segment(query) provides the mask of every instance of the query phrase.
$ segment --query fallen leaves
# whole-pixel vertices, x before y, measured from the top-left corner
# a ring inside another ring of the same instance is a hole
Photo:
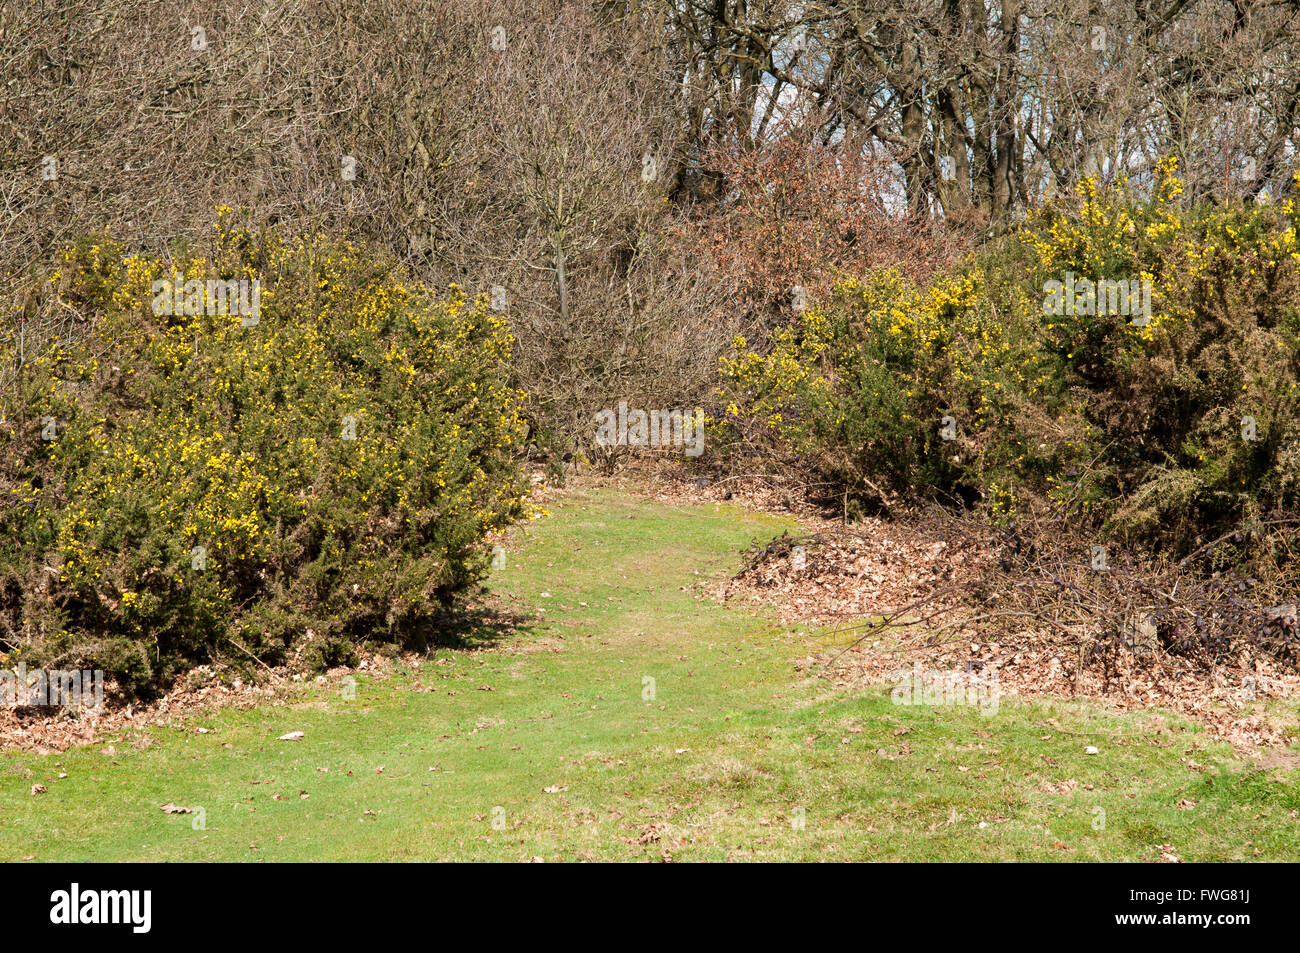
[[[123,705],[120,688],[114,679],[106,679],[104,705],[98,713],[92,708],[32,712],[0,705],[0,749],[14,749],[43,754],[66,750],[74,746],[102,744],[109,739],[117,743],[149,726],[162,726],[199,735],[216,733],[214,728],[184,725],[183,720],[192,715],[206,715],[216,708],[229,707],[247,709],[275,696],[286,670],[274,669],[271,682],[259,685],[245,685],[241,681],[227,682],[215,677],[211,667],[199,666],[176,680],[174,688],[146,704],[138,701]],[[112,743],[101,749],[107,756],[117,753]]]
[[[1044,782],[1039,788],[1046,793],[1057,795],[1070,795],[1078,785],[1077,781],[1071,778],[1058,782]]]
[[[839,649],[805,659],[800,668],[833,681],[837,687],[865,689],[891,680],[899,668],[896,652],[920,649],[922,666],[937,671],[992,672],[1003,697],[1099,697],[1127,712],[1167,707],[1203,725],[1239,749],[1288,747],[1290,726],[1250,703],[1264,699],[1300,696],[1300,673],[1264,656],[1205,667],[1184,658],[1163,654],[1146,658],[1122,651],[1109,671],[1095,665],[1078,666],[1078,645],[1054,637],[1052,632],[1011,626],[994,639],[980,639],[976,624],[962,624],[988,608],[961,604],[954,592],[996,561],[996,547],[958,533],[950,539],[933,538],[951,528],[865,519],[848,528],[807,511],[801,514],[802,535],[761,547],[749,566],[712,591],[719,600],[775,605],[783,624],[858,626],[926,597],[928,617],[948,619],[943,631],[936,629],[886,645],[866,631],[862,642],[841,655]],[[755,506],[783,508],[781,499],[758,496],[753,501]],[[790,545],[796,542],[805,552],[796,570]],[[1277,608],[1289,618],[1290,605]]]

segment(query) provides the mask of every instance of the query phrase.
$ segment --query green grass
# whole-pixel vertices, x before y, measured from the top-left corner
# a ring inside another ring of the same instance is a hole
[[[205,860],[650,859],[1151,860],[1165,843],[1185,860],[1292,859],[1300,854],[1297,777],[1247,769],[1195,727],[1165,712],[1118,717],[1090,703],[1025,704],[1004,699],[994,716],[971,708],[894,706],[885,686],[854,694],[799,675],[794,663],[816,648],[813,634],[782,629],[768,614],[714,603],[694,586],[734,570],[744,544],[779,533],[785,523],[724,506],[671,507],[608,491],[566,494],[547,517],[516,533],[491,588],[526,622],[494,643],[436,651],[415,670],[357,679],[356,700],[345,699],[338,681],[300,684],[278,703],[188,718],[182,727],[149,727],[141,737],[42,757],[9,752],[0,757],[0,860]],[[165,802],[203,807],[206,829],[195,830],[193,816],[162,813]],[[1077,781],[1071,794],[1048,794],[1044,784]],[[290,731],[306,732],[297,743],[275,740]]]

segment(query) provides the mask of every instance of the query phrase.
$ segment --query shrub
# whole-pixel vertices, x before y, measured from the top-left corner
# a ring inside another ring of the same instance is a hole
[[[1293,198],[1281,209],[1204,206],[1183,211],[1174,204],[1182,190],[1172,162],[1164,162],[1152,198],[1136,200],[1126,188],[1102,196],[1086,181],[1077,211],[1050,209],[1032,219],[1021,238],[1036,252],[1035,282],[1071,270],[1091,278],[1139,278],[1151,284],[1151,317],[1148,325],[1104,313],[1047,320],[1047,339],[1090,432],[1101,438],[1087,482],[1110,531],[1122,537],[1184,549],[1236,526],[1257,526],[1265,515],[1296,507],[1294,452],[1300,432],[1300,286],[1296,283],[1300,252],[1296,239],[1297,214]]]
[[[25,364],[0,424],[0,492],[7,501],[0,519],[0,637],[11,651],[35,664],[102,668],[135,692],[165,681],[190,664],[212,660],[323,665],[345,660],[358,640],[421,637],[486,567],[483,538],[524,512],[523,482],[511,456],[523,438],[518,394],[505,384],[511,339],[498,318],[454,288],[444,301],[405,281],[401,272],[363,248],[322,236],[292,239],[230,228],[222,216],[212,256],[167,262],[126,255],[109,240],[82,242],[69,251],[53,292],[89,322],[86,332]],[[168,281],[174,268],[189,280],[260,280],[260,315],[244,316],[200,291],[194,314],[155,314],[157,281]]]
[[[882,502],[905,492],[980,507],[994,522],[1047,512],[1080,528],[1185,553],[1222,533],[1277,524],[1300,503],[1300,422],[1300,249],[1296,206],[1182,209],[1174,163],[1165,162],[1148,197],[1125,186],[1103,192],[1086,179],[1074,204],[1045,206],[1003,240],[991,242],[956,270],[924,287],[889,269],[839,283],[830,297],[753,350],[743,339],[723,365],[728,409],[718,428],[721,445],[774,458],[812,482],[829,484],[845,501]],[[1151,320],[1083,306],[1068,314],[1048,314],[1050,282],[1064,282],[1072,275],[1081,281],[1149,281]]]
[[[1026,335],[1012,333],[989,302],[983,273],[975,269],[924,288],[890,268],[836,284],[832,300],[803,314],[796,326],[778,331],[766,355],[750,350],[744,339],[736,339],[737,355],[724,361],[723,370],[731,400],[720,429],[731,438],[730,447],[750,446],[835,488],[852,512],[856,503],[885,503],[901,494],[919,493],[961,503],[973,502],[986,487],[995,490],[1014,466],[1028,468],[1013,425],[1018,418],[1019,396],[1040,394],[1043,359]]]

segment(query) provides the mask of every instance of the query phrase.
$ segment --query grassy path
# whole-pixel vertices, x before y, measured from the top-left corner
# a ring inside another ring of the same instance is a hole
[[[1030,705],[1005,700],[992,718],[970,708],[896,707],[885,689],[856,697],[798,677],[792,663],[809,652],[812,634],[782,630],[769,618],[697,598],[694,583],[735,569],[741,546],[781,531],[782,522],[724,507],[668,507],[603,491],[571,494],[551,506],[553,515],[516,534],[492,587],[523,616],[545,613],[493,646],[436,652],[416,670],[358,679],[355,701],[343,699],[338,683],[301,685],[282,704],[191,719],[184,730],[155,727],[142,747],[123,741],[108,755],[99,746],[46,756],[0,754],[0,860],[215,860],[642,859],[1160,859],[1163,850],[1185,860],[1294,859],[1300,855],[1300,791],[1296,780],[1243,769],[1229,750],[1168,714],[1116,717],[1085,703]],[[203,808],[206,830],[158,808],[166,802]],[[305,732],[297,743],[275,740],[291,730]]]

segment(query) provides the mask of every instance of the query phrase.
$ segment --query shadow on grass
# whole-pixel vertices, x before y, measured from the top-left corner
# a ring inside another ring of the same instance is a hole
[[[517,633],[527,635],[535,629],[537,620],[532,616],[496,603],[491,598],[482,596],[490,601],[464,605],[442,611],[415,625],[402,641],[403,647],[426,655],[440,648],[460,651],[476,651],[494,648],[504,639]]]

